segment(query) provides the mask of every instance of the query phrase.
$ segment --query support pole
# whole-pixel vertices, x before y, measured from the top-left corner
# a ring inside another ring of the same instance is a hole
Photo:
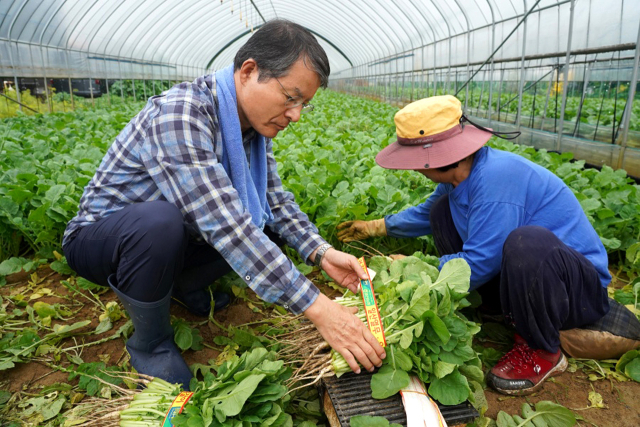
[[[527,25],[526,20],[523,25],[523,34],[522,53],[520,79],[518,91],[518,103],[516,120],[516,124],[517,130],[520,130],[522,106],[522,102],[524,83],[526,77],[525,64],[526,47]],[[526,11],[526,0],[524,0],[524,6]]]
[[[569,69],[569,64],[571,52],[571,47],[573,27],[574,20],[575,0],[571,0],[570,9],[569,31],[568,35],[567,50],[564,69],[563,81],[562,98],[560,120],[560,132],[559,130],[556,146],[556,151],[560,151],[562,139],[564,131],[564,120],[567,96],[567,89]]]
[[[627,141],[631,115],[638,79],[638,68],[640,64],[640,46],[637,44],[640,43],[640,28],[639,28],[636,47],[632,77],[630,81],[628,97],[624,115],[622,119],[622,133],[621,144],[622,148],[619,153],[617,165],[618,169],[622,168],[624,162],[624,158],[627,146]]]

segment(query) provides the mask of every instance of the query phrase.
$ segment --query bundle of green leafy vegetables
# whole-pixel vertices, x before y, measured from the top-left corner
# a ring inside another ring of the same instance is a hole
[[[468,400],[474,401],[474,393],[482,390],[483,374],[478,354],[472,349],[472,337],[481,330],[476,323],[468,320],[458,309],[472,305],[467,298],[470,279],[470,267],[464,259],[455,259],[446,263],[440,272],[437,268],[438,258],[419,253],[397,260],[379,256],[371,258],[368,264],[377,274],[372,282],[384,327],[387,356],[382,366],[371,378],[372,398],[383,399],[393,395],[409,384],[410,375],[416,375],[429,386],[428,393],[444,405],[455,405]],[[351,370],[341,354],[332,350],[330,359],[320,355],[311,355],[321,360],[327,360],[333,374],[341,375]],[[359,308],[358,316],[365,322],[365,312],[361,296],[349,292],[343,297],[335,300],[342,305]],[[300,359],[304,359],[304,347],[309,348],[309,336],[300,340]],[[330,370],[316,369],[322,375]],[[317,363],[305,363],[306,366],[317,366]]]
[[[292,398],[283,382],[291,376],[291,369],[285,366],[283,361],[276,359],[276,353],[261,347],[256,347],[219,365],[195,365],[196,374],[200,373],[204,376],[202,382],[192,378],[190,388],[194,393],[185,406],[183,412],[172,419],[173,426],[206,427],[232,427],[256,425],[268,427],[293,426],[290,405]],[[67,423],[80,426],[101,426],[114,425],[114,420],[118,420],[120,427],[136,427],[157,426],[161,424],[173,401],[180,391],[180,386],[155,378],[147,382],[144,390],[129,391],[127,396],[109,401],[102,399],[95,399],[75,408]],[[308,421],[305,425],[316,425]]]

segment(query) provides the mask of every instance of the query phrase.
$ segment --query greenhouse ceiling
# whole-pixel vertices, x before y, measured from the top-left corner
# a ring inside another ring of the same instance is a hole
[[[421,61],[429,61],[429,52],[420,54],[418,50],[434,46],[431,56],[438,56],[441,66],[464,62],[475,55],[477,60],[485,59],[500,42],[507,41],[500,51],[503,57],[521,55],[525,40],[528,53],[547,53],[565,50],[571,7],[575,7],[574,49],[582,49],[635,42],[638,30],[638,0],[563,0],[360,0],[352,1],[326,0],[318,1],[296,0],[1,0],[0,5],[0,75],[43,75],[68,75],[127,74],[144,78],[145,73],[166,73],[177,78],[195,76],[206,70],[217,69],[231,62],[237,50],[266,20],[284,18],[303,25],[315,34],[327,52],[334,73],[362,65],[385,63],[400,58],[424,56]],[[528,30],[517,23],[527,16]]]

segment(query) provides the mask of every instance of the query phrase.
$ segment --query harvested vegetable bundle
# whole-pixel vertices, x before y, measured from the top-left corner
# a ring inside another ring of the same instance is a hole
[[[196,365],[196,370],[204,373],[204,381],[191,381],[192,395],[184,407],[183,412],[172,419],[174,426],[191,426],[195,425],[215,427],[258,424],[268,426],[292,425],[291,415],[284,413],[291,399],[283,382],[292,374],[282,361],[276,360],[276,353],[259,346],[218,366]],[[146,377],[137,381],[146,385],[145,390],[128,390],[115,388],[123,396],[115,400],[93,399],[74,408],[71,417],[67,419],[66,425],[100,427],[112,426],[131,427],[155,427],[161,425],[173,401],[180,391],[180,387],[156,378],[150,380]]]
[[[440,272],[433,264],[438,259],[426,257],[420,253],[395,261],[387,257],[372,257],[368,264],[377,274],[373,281],[378,305],[383,321],[387,346],[386,350],[387,356],[378,372],[371,377],[372,397],[382,399],[393,395],[408,385],[410,375],[416,375],[429,386],[429,394],[443,404],[454,405],[473,398],[472,385],[474,390],[481,390],[480,383],[484,380],[480,361],[472,346],[472,336],[481,330],[477,324],[468,320],[457,310],[470,305],[466,298],[469,288],[470,268],[464,259],[454,259],[446,263]],[[299,365],[290,381],[308,385],[326,376],[341,375],[350,370],[344,358],[335,351],[325,352],[322,339],[317,331],[298,328],[287,335],[281,335],[279,340],[284,347],[279,356]],[[365,315],[361,296],[346,293],[349,295],[336,300],[339,304],[359,307],[359,317],[365,322]]]

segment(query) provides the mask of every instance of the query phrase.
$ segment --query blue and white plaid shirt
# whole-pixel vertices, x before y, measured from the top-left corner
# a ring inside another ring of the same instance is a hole
[[[217,99],[213,74],[197,78],[193,83],[182,83],[159,96],[152,97],[144,108],[121,132],[104,157],[95,175],[84,190],[77,216],[70,221],[65,232],[63,244],[67,243],[80,228],[93,223],[131,204],[159,200],[165,200],[176,205],[182,213],[186,225],[192,235],[203,239],[217,250],[234,270],[263,300],[280,305],[295,313],[300,313],[308,308],[319,294],[319,290],[297,270],[293,264],[261,230],[252,224],[249,212],[244,208],[221,163],[223,145],[215,106]],[[325,240],[320,237],[316,228],[295,202],[292,194],[283,189],[272,147],[272,141],[267,139],[268,184],[266,196],[275,220],[267,226],[306,260]],[[253,136],[251,131],[244,139],[245,145]]]

